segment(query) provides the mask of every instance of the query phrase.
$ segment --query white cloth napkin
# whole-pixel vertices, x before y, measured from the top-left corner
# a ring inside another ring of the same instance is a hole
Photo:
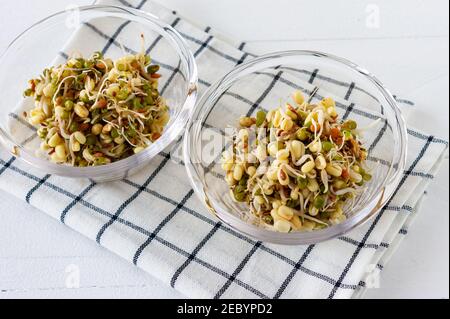
[[[437,171],[448,145],[446,141],[411,128],[407,131],[409,136],[407,168],[400,186],[389,204],[371,221],[342,237],[316,245],[291,247],[256,242],[228,228],[213,218],[193,193],[182,162],[170,160],[174,153],[163,152],[141,173],[121,181],[99,184],[86,180],[76,180],[47,175],[28,166],[1,149],[0,154],[0,188],[38,208],[145,270],[189,297],[210,298],[347,298],[360,296],[367,288],[376,285],[377,277],[405,234],[412,219],[418,212],[425,190]],[[185,38],[196,56],[200,79],[200,92],[237,64],[250,59],[252,55],[243,51],[245,44],[226,40],[209,28],[194,25],[166,8],[146,0],[102,0],[98,3],[128,5],[153,13],[176,28]],[[126,26],[117,32],[118,25],[99,25],[94,28],[87,26],[80,32],[93,43],[115,47],[114,37],[127,35]],[[314,76],[328,85],[341,85],[318,73]],[[399,103],[411,106],[411,102],[398,99]]]

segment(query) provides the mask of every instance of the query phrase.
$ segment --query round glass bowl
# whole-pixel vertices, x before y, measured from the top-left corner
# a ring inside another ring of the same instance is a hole
[[[194,58],[182,37],[170,26],[150,14],[135,9],[111,6],[95,5],[82,7],[57,13],[35,24],[16,38],[9,46],[0,59],[2,70],[0,77],[0,87],[2,91],[0,106],[0,140],[4,147],[19,158],[47,173],[79,178],[86,177],[98,181],[113,180],[123,178],[134,173],[177,138],[184,129],[197,97],[197,68]],[[34,106],[31,98],[24,99],[22,94],[28,85],[28,80],[37,77],[45,68],[62,63],[70,56],[80,54],[84,57],[90,57],[94,51],[100,51],[113,60],[128,54],[135,54],[141,51],[141,33],[145,40],[144,48],[155,63],[161,65],[160,93],[165,98],[170,109],[170,120],[159,139],[143,151],[125,159],[107,165],[82,168],[56,164],[37,156],[35,151],[39,148],[39,141],[31,126],[27,124],[22,114]]]
[[[184,140],[184,155],[187,171],[194,189],[209,210],[228,226],[258,240],[281,244],[312,244],[339,236],[362,224],[379,211],[393,194],[399,182],[405,165],[407,138],[405,123],[393,97],[374,76],[353,63],[338,57],[318,52],[306,51],[287,51],[262,56],[239,66],[209,88],[197,104],[193,115],[188,124]],[[371,169],[372,180],[366,184],[367,188],[356,200],[352,207],[345,209],[347,219],[340,224],[309,232],[280,233],[255,225],[254,221],[247,218],[248,205],[232,201],[228,186],[224,179],[220,161],[221,153],[230,146],[229,127],[236,127],[240,116],[254,114],[261,108],[267,111],[278,107],[289,100],[293,92],[299,89],[311,97],[313,103],[325,97],[335,98],[339,118],[347,118],[356,120],[359,128],[365,127],[363,138],[364,144],[369,151],[368,165]]]

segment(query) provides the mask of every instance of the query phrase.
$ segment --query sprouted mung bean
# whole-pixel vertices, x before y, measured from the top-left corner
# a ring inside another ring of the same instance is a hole
[[[321,229],[345,221],[344,208],[353,205],[356,197],[364,188],[364,184],[372,178],[365,164],[367,153],[360,140],[356,122],[352,120],[339,121],[334,100],[330,98],[325,98],[317,104],[312,104],[306,101],[302,92],[298,91],[293,94],[294,105],[287,103],[284,109],[280,107],[267,113],[261,110],[253,117],[241,117],[239,121],[240,129],[233,135],[231,148],[223,153],[222,167],[226,173],[225,179],[229,186],[231,195],[234,201],[247,203],[249,207],[249,216],[262,226],[280,232]]]
[[[123,56],[115,61],[104,57],[100,52],[96,52],[89,58],[70,58],[65,64],[45,69],[39,77],[29,81],[29,88],[24,92],[24,96],[34,98],[35,106],[30,112],[23,114],[31,124],[38,126],[37,134],[42,140],[40,150],[46,153],[52,162],[65,163],[78,167],[101,165],[120,160],[141,151],[159,138],[169,120],[169,110],[164,98],[158,93],[159,66],[151,63],[151,58],[143,53]]]

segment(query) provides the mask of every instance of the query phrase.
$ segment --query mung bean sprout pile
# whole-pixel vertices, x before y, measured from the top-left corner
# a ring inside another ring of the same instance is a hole
[[[49,156],[51,161],[80,167],[101,165],[120,160],[141,151],[159,138],[169,119],[169,110],[164,99],[158,93],[159,66],[151,63],[151,58],[143,53],[123,56],[115,61],[104,57],[100,52],[96,52],[89,58],[70,58],[65,64],[45,69],[39,77],[29,81],[29,87],[23,94],[34,99],[35,107],[24,115],[31,124],[38,126],[37,133],[41,140],[40,150]]]
[[[261,110],[257,112],[256,117],[241,117],[239,121],[240,128],[232,137],[232,146],[222,154],[222,167],[226,172],[225,179],[229,186],[233,200],[248,204],[250,216],[255,217],[261,226],[280,232],[307,231],[324,228],[345,221],[344,208],[351,206],[358,194],[364,189],[364,184],[372,179],[365,165],[367,151],[362,145],[356,121],[350,120],[340,121],[336,111],[335,100],[326,97],[317,104],[307,102],[302,92],[298,91],[293,94],[294,104],[286,103],[284,108],[280,107],[267,113]]]

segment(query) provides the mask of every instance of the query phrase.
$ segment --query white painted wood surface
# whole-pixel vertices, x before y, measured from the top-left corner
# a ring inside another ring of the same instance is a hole
[[[425,1],[417,0],[348,0],[344,1],[234,0],[221,1],[215,0],[157,0],[192,20],[215,27],[229,37],[242,39],[262,52],[296,48],[320,50],[343,56],[360,64],[373,72],[397,95],[414,100],[418,107],[408,121],[419,128],[449,139],[449,61],[449,29],[448,0]],[[174,298],[182,296],[174,290],[39,211],[5,193],[0,191],[0,298],[105,298]],[[369,290],[367,298],[449,298],[449,163],[447,158],[442,170],[431,186],[423,209],[400,248],[382,273],[381,288]],[[17,0],[0,2],[0,51],[4,50],[10,41],[26,27],[53,12],[64,9],[69,4],[90,4],[91,0]],[[73,282],[73,274],[80,274],[79,289],[68,288]]]

